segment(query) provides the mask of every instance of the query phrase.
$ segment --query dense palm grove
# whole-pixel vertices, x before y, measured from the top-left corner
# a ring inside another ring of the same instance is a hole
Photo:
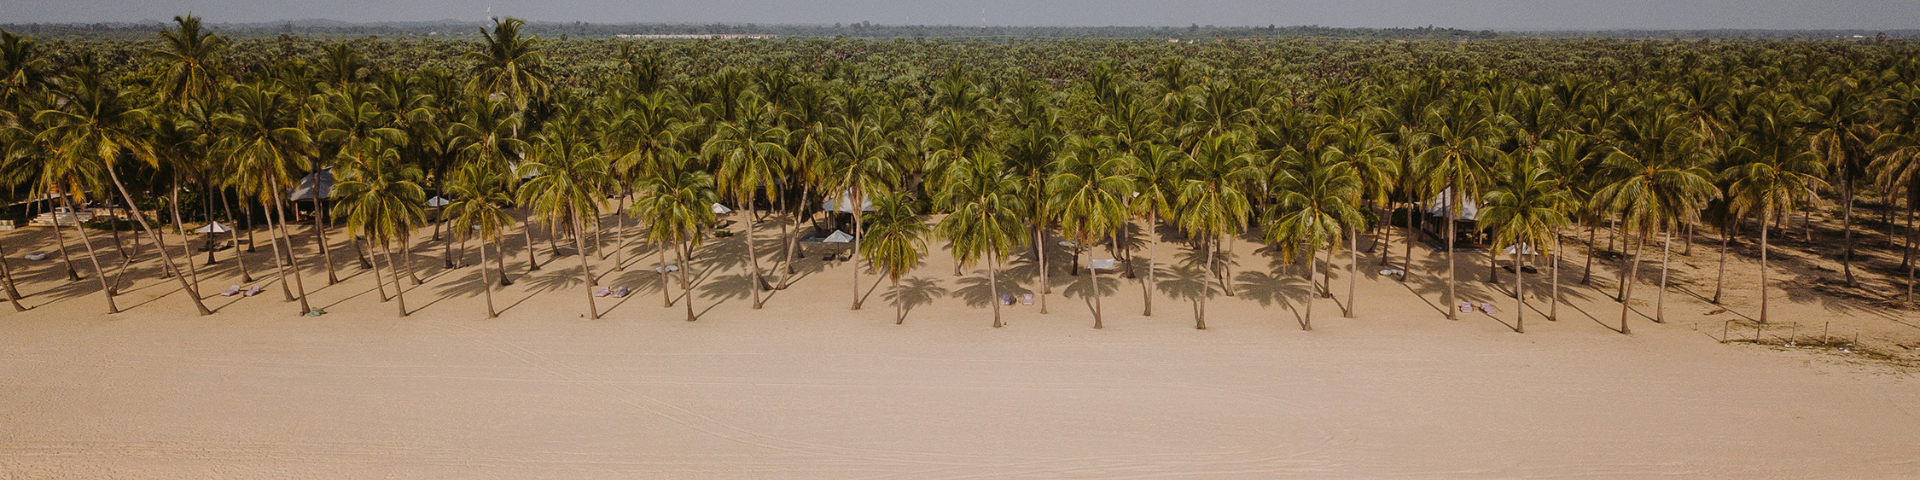
[[[402,284],[419,281],[412,256],[428,230],[443,240],[447,268],[472,268],[493,312],[492,286],[512,283],[507,255],[526,255],[528,268],[575,268],[592,289],[591,254],[626,262],[636,246],[653,246],[666,305],[687,292],[697,247],[717,234],[716,202],[736,208],[747,235],[779,229],[777,252],[743,241],[753,306],[792,280],[799,225],[834,200],[850,213],[855,253],[895,284],[939,244],[961,265],[985,266],[992,293],[1010,256],[1045,254],[1057,241],[1090,264],[1103,244],[1123,263],[1113,273],[1145,276],[1147,315],[1152,315],[1157,258],[1132,255],[1137,235],[1157,247],[1156,227],[1175,230],[1213,282],[1198,299],[1195,327],[1204,328],[1207,296],[1234,293],[1229,263],[1214,260],[1237,239],[1256,239],[1306,266],[1317,297],[1334,295],[1333,268],[1359,269],[1364,260],[1411,271],[1415,231],[1418,212],[1474,206],[1491,255],[1455,255],[1461,222],[1441,222],[1445,271],[1408,272],[1447,278],[1446,305],[1454,305],[1456,271],[1510,253],[1518,293],[1528,281],[1550,281],[1557,308],[1564,243],[1593,242],[1600,231],[1619,232],[1631,258],[1619,263],[1622,333],[1643,255],[1660,255],[1657,319],[1664,319],[1665,265],[1675,242],[1702,227],[1758,240],[1763,276],[1770,233],[1811,209],[1832,209],[1844,222],[1844,280],[1852,285],[1855,196],[1906,199],[1909,220],[1920,185],[1920,50],[1901,42],[1668,42],[1517,40],[1481,42],[1242,40],[1195,44],[1118,40],[550,42],[522,33],[519,20],[496,21],[477,42],[358,39],[319,44],[298,38],[236,40],[212,34],[188,16],[150,42],[50,43],[9,34],[0,43],[0,171],[16,196],[77,209],[90,202],[130,209],[136,255],[142,240],[156,245],[169,274],[200,304],[193,249],[163,235],[200,221],[262,217],[265,227],[227,235],[267,236],[273,265],[236,264],[246,278],[277,279],[285,298],[309,313],[302,262],[322,262],[329,283],[340,281],[332,256],[355,255],[407,315]],[[89,241],[65,256],[69,281],[97,280],[110,312],[122,279]],[[336,173],[324,219],[290,228],[301,207],[288,194],[309,171]],[[315,235],[318,259],[291,255],[294,235]],[[554,262],[562,242],[577,252],[578,266]],[[324,240],[325,228],[350,232],[350,246]],[[1527,261],[1546,262],[1545,279],[1527,279]],[[1362,235],[1380,235],[1386,248],[1359,248]],[[1049,270],[1037,269],[1044,313]],[[479,250],[480,264],[463,264],[469,242]],[[1342,313],[1357,314],[1350,283]],[[506,249],[509,235],[525,239],[520,253]],[[17,309],[19,295],[9,272],[5,286]],[[1579,283],[1594,275],[1591,254]]]

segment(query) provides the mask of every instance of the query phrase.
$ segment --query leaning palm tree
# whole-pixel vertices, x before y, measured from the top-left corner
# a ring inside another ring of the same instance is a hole
[[[1175,218],[1182,231],[1199,242],[1200,259],[1207,276],[1218,276],[1223,291],[1232,291],[1226,276],[1214,274],[1215,258],[1222,238],[1239,234],[1251,209],[1245,187],[1259,178],[1260,174],[1250,155],[1242,152],[1240,136],[1232,133],[1202,137],[1196,141],[1184,178],[1179,185]],[[1196,329],[1205,329],[1205,303],[1212,291],[1203,277],[1196,318]]]
[[[1515,331],[1524,334],[1524,313],[1526,309],[1525,255],[1553,255],[1558,248],[1557,235],[1558,229],[1568,223],[1566,207],[1572,203],[1570,193],[1561,188],[1559,180],[1552,177],[1551,171],[1523,156],[1509,158],[1498,171],[1482,205],[1481,218],[1494,232],[1492,250],[1496,254],[1503,250],[1513,250],[1515,276],[1515,294],[1517,301]]]
[[[547,136],[536,143],[533,162],[521,165],[521,171],[534,173],[534,177],[522,185],[518,192],[518,201],[542,216],[555,233],[564,225],[573,232],[576,254],[580,258],[591,318],[597,319],[601,316],[595,304],[592,288],[597,282],[591,272],[585,245],[586,219],[598,218],[604,201],[603,188],[613,182],[608,163],[586,142],[571,138],[568,131],[546,132]]]
[[[846,200],[839,207],[849,210],[854,220],[854,249],[856,253],[865,254],[862,244],[865,233],[863,221],[864,205],[875,198],[886,196],[902,174],[893,160],[897,152],[878,125],[857,121],[850,126],[829,128],[828,139],[829,150],[833,153],[814,165],[818,171],[815,176],[821,179],[821,188],[830,195],[837,193]],[[855,258],[853,272],[853,298],[851,310],[861,309],[861,297],[859,293],[859,261]]]
[[[38,135],[43,143],[54,145],[53,150],[58,155],[68,155],[76,162],[94,162],[104,170],[144,233],[157,245],[165,245],[149,224],[120,177],[115,164],[125,160],[138,160],[150,166],[158,166],[158,159],[144,133],[148,119],[147,111],[132,106],[133,100],[107,81],[104,74],[93,65],[83,65],[74,74],[65,97],[65,109],[45,110],[35,115],[34,121],[47,127]],[[158,247],[168,273],[179,281],[201,315],[211,314],[187,276],[181,275],[168,250]]]
[[[1319,296],[1312,275],[1316,269],[1315,256],[1321,247],[1328,249],[1331,263],[1331,251],[1337,249],[1344,235],[1352,234],[1364,220],[1358,207],[1366,186],[1362,176],[1336,151],[1329,151],[1319,155],[1296,155],[1282,162],[1273,178],[1272,192],[1274,200],[1265,216],[1267,220],[1264,237],[1267,242],[1280,245],[1284,256],[1291,258],[1299,246],[1305,246],[1308,266],[1309,293],[1304,303],[1302,329],[1310,331],[1313,298]],[[1348,306],[1354,301],[1349,288]],[[1332,265],[1327,265],[1327,274],[1331,273]]]
[[[764,281],[753,240],[757,229],[755,201],[762,192],[770,198],[778,197],[778,180],[775,176],[792,157],[784,143],[787,134],[783,128],[773,124],[772,106],[749,94],[742,102],[742,120],[735,122],[723,122],[717,128],[714,138],[705,144],[705,155],[718,161],[718,179],[724,193],[732,197],[739,206],[746,209],[746,233],[744,237],[751,273],[748,284],[753,298],[752,308],[761,309],[763,304],[760,292],[771,287]]]
[[[1065,156],[1048,182],[1049,211],[1056,212],[1064,235],[1075,238],[1088,255],[1088,265],[1092,287],[1089,294],[1094,298],[1094,328],[1103,329],[1099,270],[1092,266],[1092,242],[1111,236],[1124,226],[1127,218],[1126,201],[1133,192],[1133,183],[1128,171],[1130,165],[1127,158],[1112,150],[1111,140],[1105,137],[1069,139]]]
[[[647,232],[648,239],[663,245],[672,245],[678,257],[679,282],[685,297],[687,321],[696,321],[691,301],[691,288],[688,275],[690,256],[714,222],[714,212],[708,207],[718,199],[713,178],[702,163],[691,157],[670,154],[662,156],[652,175],[641,178],[636,187],[636,200],[629,206],[629,212],[650,226]],[[669,271],[663,263],[660,268],[663,296],[668,287],[666,280]]]
[[[904,323],[904,297],[900,289],[900,279],[920,263],[922,251],[926,249],[925,238],[930,230],[926,222],[913,211],[911,199],[904,193],[883,196],[877,200],[865,234],[869,239],[861,245],[862,252],[872,264],[884,272],[892,282],[896,312],[896,325]]]
[[[477,162],[470,162],[463,165],[450,181],[446,183],[447,193],[456,199],[445,207],[443,216],[451,219],[451,228],[462,241],[469,235],[479,235],[481,283],[490,319],[498,316],[491,297],[492,282],[487,272],[487,243],[499,244],[503,231],[513,223],[513,217],[504,210],[512,201],[504,184],[483,165]],[[503,281],[505,273],[502,269]]]
[[[1624,229],[1641,236],[1623,281],[1622,295],[1621,334],[1630,333],[1626,322],[1631,311],[1631,295],[1640,262],[1639,250],[1644,248],[1645,238],[1656,233],[1664,233],[1663,250],[1670,252],[1673,230],[1696,221],[1710,199],[1719,195],[1719,189],[1708,180],[1710,174],[1699,165],[1701,159],[1690,129],[1681,115],[1650,110],[1634,115],[1621,130],[1620,146],[1606,157],[1602,168],[1613,182],[1597,191],[1593,199],[1594,204],[1619,215]],[[1656,308],[1655,322],[1664,322],[1664,296],[1666,288],[1666,260],[1663,252],[1661,300]]]
[[[404,248],[412,230],[424,222],[424,189],[416,182],[423,176],[417,166],[402,161],[396,149],[385,149],[356,156],[341,165],[344,172],[342,180],[333,187],[338,206],[334,214],[344,219],[347,228],[380,246],[393,282],[400,316],[405,317],[409,314],[404,302],[404,291],[399,266],[392,253],[392,245],[398,243]]]
[[[971,156],[955,156],[946,165],[935,199],[936,208],[951,212],[937,226],[939,234],[950,242],[949,246],[958,265],[969,266],[985,257],[988,264],[989,299],[994,313],[994,328],[1002,327],[998,283],[998,261],[1009,251],[1020,246],[1024,237],[1022,221],[1018,214],[1022,209],[1023,198],[1018,195],[1018,183],[1007,171],[998,157],[989,153]]]
[[[1769,231],[1774,219],[1791,216],[1797,210],[1819,203],[1816,192],[1827,185],[1822,179],[1827,170],[1818,155],[1806,149],[1795,128],[1797,111],[1785,98],[1772,98],[1761,102],[1750,108],[1744,121],[1745,133],[1729,152],[1735,164],[1719,174],[1728,183],[1729,206],[1735,219],[1758,211],[1760,234],[1760,305],[1759,322],[1765,323],[1769,320],[1768,269]]]
[[[281,88],[257,84],[245,84],[233,88],[228,94],[232,104],[230,110],[215,117],[215,121],[225,133],[215,148],[233,170],[227,184],[255,197],[267,207],[269,234],[282,289],[289,302],[297,299],[285,280],[290,276],[299,292],[302,314],[310,312],[297,258],[291,255],[291,243],[284,227],[284,209],[281,195],[292,182],[292,172],[304,167],[311,139],[292,111],[291,99]],[[280,249],[284,241],[289,253],[283,258],[292,263],[291,268],[284,264]],[[276,222],[275,212],[280,213]]]
[[[1135,215],[1144,215],[1147,221],[1147,234],[1150,240],[1148,251],[1148,266],[1144,292],[1144,316],[1152,316],[1152,299],[1157,290],[1156,275],[1156,254],[1160,237],[1156,231],[1161,220],[1172,212],[1170,205],[1174,202],[1186,168],[1190,161],[1185,152],[1169,145],[1151,143],[1143,146],[1133,155],[1128,157],[1131,163],[1127,170],[1134,184],[1132,188],[1137,194],[1129,204]]]

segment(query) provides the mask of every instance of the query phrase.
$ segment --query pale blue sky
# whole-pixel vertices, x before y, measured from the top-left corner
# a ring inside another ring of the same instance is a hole
[[[0,23],[71,22],[119,22],[166,19],[189,10],[213,22],[254,22],[327,18],[353,22],[484,19],[490,6],[495,13],[542,21],[681,23],[815,23],[852,22],[977,25],[985,8],[985,22],[996,25],[1138,26],[1235,25],[1317,25],[1347,27],[1406,27],[1431,25],[1473,29],[1920,29],[1920,0],[1597,0],[1575,1],[1519,0],[1211,0],[1160,1],[1038,0],[895,1],[879,0],[313,0],[0,0]]]

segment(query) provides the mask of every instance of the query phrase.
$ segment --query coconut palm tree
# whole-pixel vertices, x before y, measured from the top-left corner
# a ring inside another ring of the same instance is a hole
[[[1367,189],[1365,180],[1338,150],[1329,150],[1319,155],[1290,155],[1278,165],[1271,189],[1274,200],[1263,217],[1267,218],[1264,236],[1266,242],[1279,244],[1285,257],[1292,258],[1298,246],[1305,246],[1308,265],[1309,284],[1318,285],[1311,278],[1316,269],[1315,256],[1321,247],[1331,251],[1337,249],[1343,236],[1358,232],[1356,227],[1365,221],[1357,205]],[[1310,330],[1313,298],[1320,295],[1310,291],[1304,302],[1303,330]],[[1350,287],[1349,306],[1353,300]]]
[[[502,101],[473,98],[468,101],[462,121],[450,126],[448,133],[453,136],[461,154],[470,161],[485,164],[490,172],[505,179],[510,190],[515,187],[520,177],[514,175],[514,163],[518,162],[530,148],[527,143],[515,137],[522,124],[520,115],[510,110],[510,105]],[[521,230],[526,241],[527,255],[529,260],[528,271],[537,271],[540,267],[536,257],[530,224]],[[512,285],[511,281],[502,269],[501,286]],[[506,255],[502,243],[501,257]]]
[[[1090,294],[1094,299],[1094,329],[1103,328],[1099,270],[1092,266],[1092,242],[1109,237],[1125,225],[1128,217],[1126,204],[1133,192],[1133,183],[1128,171],[1130,164],[1128,158],[1114,151],[1111,139],[1107,137],[1076,137],[1066,142],[1065,155],[1048,183],[1048,211],[1057,212],[1063,235],[1075,238],[1078,244],[1087,251],[1087,260],[1092,286]],[[1120,245],[1113,245],[1117,254]]]
[[[1445,195],[1447,228],[1446,257],[1448,268],[1446,310],[1449,320],[1458,320],[1457,309],[1449,307],[1457,303],[1455,248],[1457,223],[1463,203],[1480,197],[1498,152],[1493,144],[1498,133],[1482,101],[1470,93],[1461,93],[1428,111],[1428,122],[1433,128],[1429,142],[1431,146],[1417,159],[1415,168],[1425,171],[1425,195]]]
[[[1622,334],[1630,332],[1626,322],[1631,309],[1631,295],[1640,262],[1639,250],[1644,249],[1644,237],[1663,232],[1662,289],[1656,311],[1655,322],[1664,322],[1664,296],[1666,288],[1666,255],[1670,250],[1673,230],[1695,222],[1709,200],[1719,195],[1719,189],[1707,178],[1711,175],[1701,166],[1702,160],[1693,131],[1680,114],[1662,112],[1658,107],[1648,108],[1630,116],[1620,131],[1616,148],[1606,156],[1602,167],[1606,178],[1614,179],[1609,185],[1597,191],[1592,201],[1607,211],[1617,213],[1625,230],[1642,236],[1623,281],[1621,327]]]
[[[1047,246],[1046,235],[1057,215],[1048,197],[1050,180],[1057,167],[1056,157],[1061,148],[1056,115],[1047,110],[1041,119],[1031,119],[1032,124],[1012,134],[1002,147],[1003,157],[1019,182],[1019,192],[1027,211],[1021,212],[1029,225],[1040,287],[1039,310],[1042,314],[1048,313],[1047,296],[1052,292],[1046,257]]]
[[[1810,135],[1810,148],[1822,157],[1838,181],[1843,225],[1842,267],[1845,281],[1848,286],[1856,286],[1857,282],[1851,268],[1853,251],[1852,226],[1851,219],[1854,187],[1852,177],[1866,166],[1870,147],[1880,136],[1875,124],[1876,102],[1871,97],[1872,93],[1853,78],[1844,77],[1815,87],[1805,98],[1806,114],[1802,119],[1802,126]]]
[[[585,243],[586,219],[599,217],[604,200],[603,189],[615,180],[608,170],[609,164],[586,142],[572,137],[572,133],[551,124],[552,129],[535,143],[533,162],[521,165],[521,170],[535,174],[518,190],[518,201],[543,217],[557,235],[563,225],[572,230],[577,255],[581,261],[581,272],[586,288],[591,319],[597,319],[601,316],[595,304],[592,287],[598,283],[591,273]]]
[[[1018,180],[1012,177],[998,156],[989,153],[971,156],[955,156],[947,162],[934,200],[936,208],[950,212],[938,225],[937,232],[949,242],[949,247],[958,265],[969,266],[984,258],[988,264],[989,300],[992,304],[995,329],[1003,326],[999,310],[998,261],[1009,251],[1020,246],[1024,237],[1021,233],[1024,229],[1019,213],[1024,210],[1024,198],[1018,195]]]
[[[779,196],[775,173],[784,170],[791,157],[784,144],[787,132],[773,123],[772,106],[751,94],[741,101],[741,121],[721,123],[716,127],[715,137],[706,143],[704,155],[715,159],[718,164],[717,178],[724,194],[731,196],[738,205],[747,210],[745,243],[751,272],[749,284],[755,310],[763,306],[760,291],[772,288],[765,281],[760,269],[753,239],[757,229],[756,198],[763,193],[770,199]]]
[[[864,234],[869,239],[859,247],[870,262],[884,272],[892,282],[896,311],[896,325],[904,323],[904,297],[900,289],[900,280],[921,262],[922,251],[926,249],[925,237],[931,231],[926,222],[913,211],[911,199],[904,192],[881,196],[874,204],[875,208]]]
[[[1769,321],[1768,271],[1769,227],[1776,218],[1785,218],[1820,201],[1816,193],[1825,186],[1826,165],[1816,153],[1807,149],[1802,137],[1796,133],[1800,113],[1788,99],[1770,95],[1747,110],[1743,122],[1744,133],[1730,150],[1729,155],[1734,164],[1719,174],[1728,183],[1729,209],[1736,218],[1757,212],[1760,232],[1760,276],[1761,309],[1758,319],[1762,324]]]
[[[292,182],[292,173],[305,168],[311,138],[300,124],[292,106],[292,99],[280,87],[261,84],[243,84],[234,87],[228,94],[231,104],[229,110],[215,116],[215,121],[225,133],[214,149],[233,170],[227,184],[271,207],[268,211],[268,224],[276,266],[287,301],[299,300],[303,314],[310,312],[297,259],[291,255],[290,237],[285,233],[282,193]],[[292,264],[290,270],[282,261],[280,250],[283,241],[289,253],[284,259]],[[288,288],[288,276],[300,293],[297,298]],[[276,222],[275,212],[280,213]]]
[[[164,102],[173,104],[176,108],[185,109],[194,101],[206,101],[221,94],[222,80],[225,75],[224,55],[230,47],[229,39],[203,30],[199,16],[174,16],[176,28],[162,30],[159,35],[162,45],[148,52],[148,57],[160,65],[161,71],[155,89]]]
[[[860,121],[844,127],[832,127],[828,134],[828,149],[832,154],[814,165],[820,171],[813,175],[822,180],[821,186],[828,195],[838,195],[846,201],[841,207],[850,210],[854,220],[855,252],[865,255],[861,245],[865,232],[862,224],[865,203],[887,195],[901,175],[894,161],[896,151],[891,141],[877,125]],[[853,311],[861,308],[859,289],[859,260],[853,262]]]
[[[412,231],[426,219],[423,204],[425,197],[424,190],[417,182],[423,175],[418,166],[402,161],[397,149],[387,148],[352,156],[348,161],[342,163],[343,179],[333,187],[338,206],[334,214],[344,219],[348,228],[380,246],[394,284],[399,316],[404,317],[409,314],[404,302],[404,291],[399,266],[392,253],[392,247],[396,242],[404,249]]]
[[[483,43],[481,50],[467,53],[464,58],[471,63],[467,86],[469,92],[485,96],[498,95],[509,103],[515,111],[526,111],[531,103],[545,100],[552,89],[544,52],[540,51],[540,38],[533,36],[522,36],[521,29],[526,23],[518,18],[495,19],[491,31],[482,28]]]
[[[713,177],[706,170],[705,166],[694,157],[667,154],[652,175],[642,177],[636,187],[636,199],[628,211],[650,227],[647,232],[649,240],[665,245],[673,245],[678,257],[679,282],[685,298],[687,321],[696,321],[691,301],[691,289],[688,273],[692,250],[699,244],[714,221],[714,212],[709,208],[718,198]],[[667,288],[666,278],[669,272],[664,262],[660,267],[663,293]]]
[[[455,198],[444,210],[443,216],[451,219],[451,227],[457,236],[464,240],[467,235],[477,235],[481,257],[481,284],[490,319],[498,316],[491,297],[492,281],[487,272],[487,246],[490,242],[498,245],[505,229],[513,223],[513,217],[504,210],[512,201],[505,184],[483,164],[478,162],[469,162],[462,165],[450,181],[446,182],[447,194]]]
[[[47,126],[39,135],[41,142],[54,145],[52,149],[58,155],[67,155],[76,162],[95,162],[104,170],[144,233],[157,245],[164,245],[149,224],[120,177],[115,164],[125,160],[138,160],[150,166],[158,166],[158,159],[143,131],[149,118],[146,111],[132,106],[133,100],[109,83],[104,74],[93,65],[84,65],[75,71],[62,95],[66,103],[64,109],[45,110],[35,115],[35,122]],[[168,272],[180,282],[201,315],[211,315],[188,278],[180,273],[169,252],[163,247],[159,249]]]
[[[1226,275],[1215,275],[1216,253],[1223,238],[1238,235],[1251,209],[1245,187],[1260,178],[1260,173],[1251,156],[1243,151],[1241,135],[1233,133],[1203,136],[1195,142],[1176,201],[1176,223],[1189,237],[1198,240],[1201,253],[1198,257],[1208,276],[1218,277],[1222,290],[1230,293],[1232,288]],[[1196,329],[1205,329],[1205,303],[1212,293],[1203,278],[1203,288],[1196,313]]]
[[[388,113],[381,110],[375,102],[368,99],[369,95],[357,86],[349,86],[342,90],[335,90],[313,98],[311,103],[321,106],[314,116],[314,123],[322,129],[314,138],[319,142],[334,147],[332,158],[314,167],[316,172],[328,169],[329,165],[365,162],[364,156],[384,154],[384,148],[375,144],[381,142],[402,146],[408,137],[406,131],[388,125]],[[313,232],[328,273],[329,285],[339,283],[325,235],[326,224],[318,215],[321,210],[320,195],[314,194],[309,198],[316,213]],[[414,283],[419,284],[419,279],[415,276]]]
[[[1494,232],[1492,249],[1495,253],[1509,249],[1513,250],[1515,274],[1515,294],[1517,301],[1515,331],[1524,334],[1524,314],[1526,307],[1525,259],[1527,255],[1557,255],[1557,231],[1568,222],[1565,210],[1572,202],[1572,197],[1552,175],[1552,171],[1530,158],[1511,155],[1499,168],[1485,197],[1480,217]]]
[[[1137,193],[1129,204],[1134,215],[1144,215],[1147,220],[1147,233],[1150,239],[1147,275],[1144,291],[1144,316],[1152,316],[1152,299],[1157,291],[1156,272],[1157,266],[1156,255],[1160,236],[1156,231],[1161,219],[1169,215],[1184,177],[1185,171],[1191,161],[1184,151],[1169,145],[1150,143],[1141,147],[1135,155],[1127,157],[1131,164],[1126,170],[1132,178],[1133,184],[1132,190]]]

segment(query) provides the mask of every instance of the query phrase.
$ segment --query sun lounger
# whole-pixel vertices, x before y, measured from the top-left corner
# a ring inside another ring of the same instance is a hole
[[[615,298],[623,298],[627,296],[631,293],[630,289],[624,286],[620,286],[613,290],[612,296]]]
[[[593,297],[606,297],[611,293],[609,288],[605,286],[599,286],[593,293]]]
[[[231,285],[228,289],[220,293],[220,296],[226,296],[228,297],[240,294],[241,292],[241,286],[237,285]]]
[[[246,290],[242,293],[243,297],[250,297],[258,294],[262,292],[262,287],[258,285],[255,285],[250,288]]]
[[[1034,297],[1032,293],[1025,293],[1021,298],[1021,303],[1024,305],[1032,305],[1034,302]]]
[[[664,270],[665,273],[670,273],[678,271],[679,268],[678,265],[671,264],[664,267],[657,267],[653,269],[656,273],[660,273]]]
[[[1002,305],[1012,305],[1013,302],[1013,298],[1011,294],[1001,294],[999,300]]]
[[[1493,304],[1489,303],[1481,303],[1479,309],[1483,312],[1489,314],[1497,314],[1499,313],[1497,309]]]
[[[46,259],[48,256],[48,254],[42,253],[37,253],[33,254],[24,255],[27,260],[38,261]]]
[[[1458,311],[1461,313],[1469,313],[1473,311],[1474,307],[1472,303],[1463,301],[1458,304]]]

